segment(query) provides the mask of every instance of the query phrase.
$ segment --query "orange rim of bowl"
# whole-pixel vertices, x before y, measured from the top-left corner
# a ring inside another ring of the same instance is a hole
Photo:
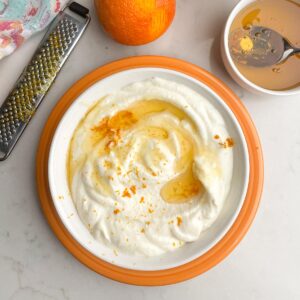
[[[213,75],[197,66],[184,61],[172,58],[157,56],[141,56],[122,59],[100,67],[88,74],[74,84],[63,96],[53,109],[44,127],[40,140],[36,158],[36,176],[38,193],[42,209],[54,233],[72,255],[89,268],[102,275],[117,281],[129,284],[151,286],[174,284],[192,278],[205,272],[220,262],[236,247],[248,230],[255,216],[260,200],[263,184],[263,160],[261,147],[258,135],[250,116],[238,97],[223,83]],[[222,239],[207,252],[190,262],[173,268],[155,271],[144,271],[127,269],[105,262],[88,251],[74,239],[64,226],[57,213],[50,193],[48,181],[48,159],[52,138],[62,117],[72,103],[79,95],[96,82],[115,73],[126,70],[144,67],[155,67],[173,70],[183,73],[196,79],[203,83],[220,96],[232,111],[237,119],[243,131],[247,143],[249,155],[249,182],[246,196],[239,214],[234,223]]]

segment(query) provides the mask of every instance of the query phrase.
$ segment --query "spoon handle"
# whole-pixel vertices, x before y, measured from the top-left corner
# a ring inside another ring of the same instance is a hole
[[[293,46],[289,41],[284,38],[283,41],[284,39],[284,51],[291,50],[292,50],[290,54],[291,55],[296,54],[294,53],[298,53],[300,52],[300,48]]]

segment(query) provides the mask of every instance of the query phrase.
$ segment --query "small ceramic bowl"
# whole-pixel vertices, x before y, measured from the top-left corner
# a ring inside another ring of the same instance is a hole
[[[263,180],[263,165],[260,145],[256,131],[249,116],[239,100],[227,87],[207,71],[188,63],[170,58],[149,56],[129,58],[111,63],[100,68],[87,75],[68,90],[52,112],[45,126],[41,139],[37,157],[37,183],[41,204],[45,214],[54,232],[68,250],[82,262],[95,271],[112,279],[136,285],[161,285],[175,283],[198,275],[215,265],[230,253],[247,231],[254,217],[260,198]],[[221,213],[213,225],[203,233],[197,241],[186,244],[182,248],[168,254],[149,258],[120,254],[116,255],[111,249],[95,240],[82,223],[76,211],[68,189],[66,169],[69,142],[78,123],[93,103],[106,94],[119,89],[128,84],[156,76],[174,81],[188,86],[204,96],[222,115],[226,122],[230,136],[235,139],[233,175],[231,189]]]
[[[239,85],[248,90],[255,93],[262,94],[267,94],[277,96],[284,96],[291,95],[300,94],[300,87],[295,88],[290,90],[278,91],[266,89],[255,84],[249,80],[239,71],[234,62],[231,56],[229,48],[228,42],[230,31],[231,26],[234,20],[241,10],[242,10],[247,6],[253,2],[258,0],[241,0],[234,8],[230,14],[227,20],[223,33],[221,40],[221,53],[224,64],[228,72],[231,76]]]

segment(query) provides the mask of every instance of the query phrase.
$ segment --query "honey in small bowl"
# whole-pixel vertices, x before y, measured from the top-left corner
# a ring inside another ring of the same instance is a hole
[[[242,51],[251,51],[253,46],[251,39],[249,39],[247,33],[254,26],[260,26],[269,28],[275,30],[296,47],[300,47],[300,0],[258,0],[250,4],[240,11],[232,23],[230,30],[230,34],[242,30],[245,34],[240,36],[237,41]],[[300,54],[293,55],[279,64],[266,67],[254,67],[242,61],[235,60],[233,53],[235,46],[231,39],[229,42],[229,48],[232,54],[233,59],[236,66],[242,75],[255,84],[266,89],[280,91],[293,89],[300,86]]]

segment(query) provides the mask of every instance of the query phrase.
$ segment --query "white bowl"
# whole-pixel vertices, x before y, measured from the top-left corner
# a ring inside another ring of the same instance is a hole
[[[295,88],[290,90],[278,91],[266,89],[255,84],[249,80],[239,71],[234,62],[230,54],[228,42],[230,31],[231,26],[234,20],[241,10],[243,9],[251,3],[258,1],[256,0],[241,0],[234,8],[230,14],[227,20],[223,33],[221,43],[221,53],[224,64],[228,72],[231,76],[239,85],[252,92],[260,94],[267,94],[277,96],[284,96],[291,95],[300,94],[300,87]]]
[[[56,209],[64,225],[74,238],[91,253],[100,258],[121,267],[138,270],[159,270],[172,268],[191,261],[205,253],[220,241],[229,229],[237,217],[245,199],[249,176],[249,161],[247,145],[242,131],[238,122],[230,109],[219,96],[204,84],[187,75],[171,70],[160,68],[138,68],[116,73],[95,83],[76,99],[60,121],[52,141],[49,157],[48,168],[48,176],[51,195]],[[66,166],[69,144],[75,128],[92,104],[106,94],[119,89],[128,84],[153,77],[160,77],[186,85],[204,96],[222,115],[226,122],[230,136],[235,139],[233,175],[230,193],[227,198],[223,209],[214,224],[202,234],[199,240],[185,245],[176,251],[159,256],[149,258],[120,254],[116,256],[111,249],[94,239],[79,218],[70,195],[67,182]]]

